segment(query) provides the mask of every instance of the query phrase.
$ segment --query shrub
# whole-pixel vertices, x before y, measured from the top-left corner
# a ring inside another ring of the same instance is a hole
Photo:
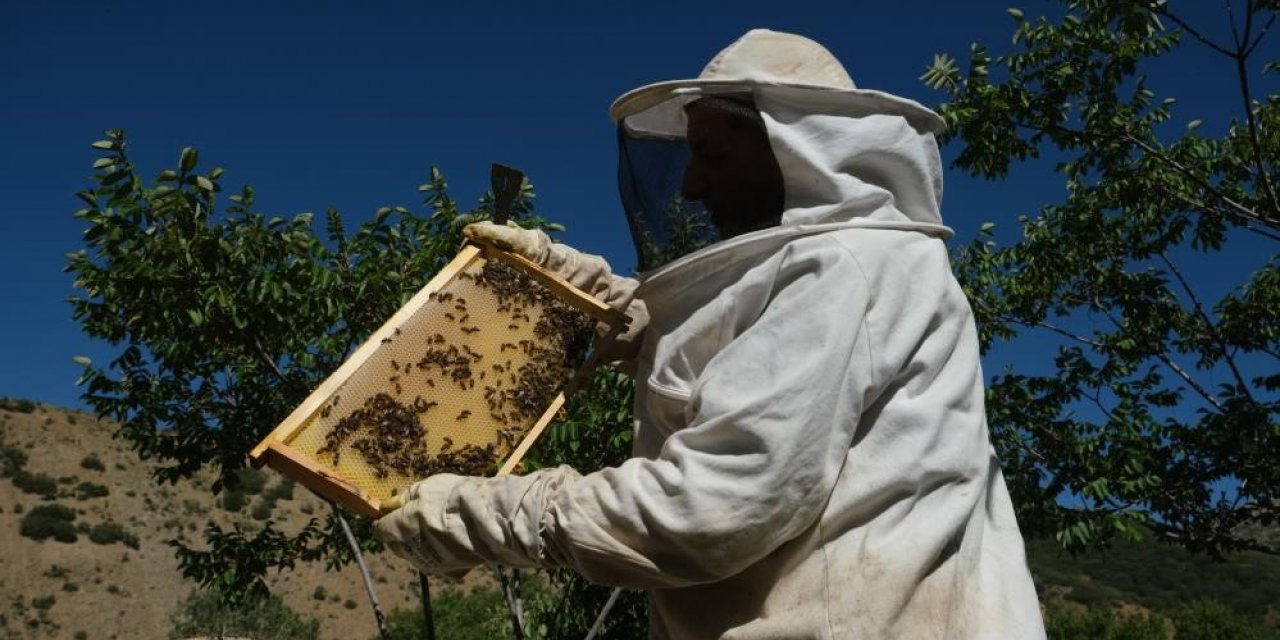
[[[251,637],[257,640],[312,640],[318,636],[320,624],[316,618],[303,619],[299,614],[288,608],[278,596],[271,595],[252,600],[245,605],[232,607],[223,603],[221,594],[215,589],[194,591],[179,607],[173,616],[169,638],[184,638],[196,636],[220,637],[233,636]]]
[[[256,495],[261,493],[267,481],[267,475],[260,470],[249,467],[240,470],[236,475],[237,481],[235,489],[249,495]]]
[[[67,576],[70,574],[70,570],[57,564],[54,564],[42,574],[46,577],[54,579],[62,578]]]
[[[96,455],[91,453],[82,459],[80,466],[85,469],[97,471],[101,472],[105,471],[105,465]]]
[[[322,586],[316,586],[312,594],[312,599],[319,601],[324,601],[328,597],[327,590]]]
[[[445,589],[432,594],[432,614],[438,637],[454,640],[488,640],[492,638],[512,637],[511,620],[501,591],[490,588],[477,588],[467,594],[455,589]],[[420,607],[412,610],[394,610],[386,619],[391,640],[418,640],[421,636],[422,612]]]
[[[111,544],[119,542],[130,548],[139,549],[139,542],[137,538],[124,529],[124,527],[114,522],[104,522],[93,526],[89,533],[89,537],[92,542],[102,545]]]
[[[60,542],[71,543],[77,540],[76,528],[72,523],[76,516],[74,510],[59,504],[37,505],[22,518],[20,525],[20,534],[33,540],[42,541],[51,537]]]
[[[236,512],[242,510],[247,503],[248,499],[245,494],[237,490],[225,490],[220,501],[220,505],[225,511]]]
[[[275,485],[264,494],[264,498],[273,502],[280,500],[292,500],[294,497],[294,492],[295,484],[293,480],[287,478]]]
[[[263,521],[270,519],[273,511],[273,501],[269,501],[264,499],[260,499],[251,512],[251,517],[256,520]]]
[[[23,470],[28,459],[27,455],[21,450],[14,447],[5,446],[0,449],[0,477],[12,477]]]
[[[42,598],[32,598],[32,607],[39,611],[47,611],[56,603],[56,599],[54,595],[49,595]]]
[[[13,475],[13,482],[16,487],[26,493],[38,495],[47,500],[51,500],[57,497],[57,484],[54,478],[44,474],[31,474],[23,469]]]
[[[1276,640],[1280,635],[1268,629],[1261,620],[1244,614],[1217,602],[1202,600],[1198,600],[1173,609],[1169,614],[1177,631],[1176,636],[1178,640]]]
[[[349,610],[354,610],[358,605],[354,600],[348,599],[344,602],[344,607]]]
[[[0,409],[20,413],[32,413],[37,407],[36,403],[29,400],[4,397],[0,397]]]
[[[81,500],[98,497],[104,497],[110,494],[108,487],[100,484],[89,482],[82,482],[76,486],[76,499]]]

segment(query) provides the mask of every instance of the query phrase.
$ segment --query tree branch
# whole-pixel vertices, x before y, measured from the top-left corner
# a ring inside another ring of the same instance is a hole
[[[1211,394],[1177,363],[1172,360],[1164,350],[1162,343],[1159,350],[1153,350],[1151,356],[1159,360],[1177,375],[1191,388],[1207,402],[1212,405],[1221,413],[1225,413],[1225,408],[1217,398]],[[1102,310],[1107,317],[1118,329],[1123,330],[1127,328],[1125,324],[1116,319],[1109,311]]]
[[[1237,215],[1263,224],[1273,228],[1280,228],[1280,220],[1273,220],[1229,198],[1214,187],[1205,179],[1151,145],[1127,131],[1123,131],[1122,137],[1139,147],[1155,158],[1169,165],[1198,184],[1202,188],[1237,211]]]
[[[1254,158],[1254,163],[1258,173],[1258,179],[1271,203],[1273,210],[1280,216],[1280,200],[1272,183],[1263,160],[1260,139],[1256,117],[1252,105],[1251,91],[1246,64],[1248,57],[1243,41],[1239,46],[1235,58],[1237,74],[1248,127],[1250,143]],[[1247,41],[1252,25],[1252,11],[1248,12],[1245,38]]]
[[[1160,256],[1162,260],[1174,275],[1191,301],[1196,313],[1206,325],[1209,334],[1245,395],[1252,404],[1256,402],[1247,384],[1239,370],[1232,355],[1228,351],[1216,326],[1204,311],[1203,306],[1183,275],[1166,251],[1161,251]]]
[[[1161,8],[1156,10],[1158,14],[1168,18],[1175,23],[1185,31],[1207,46],[1223,55],[1230,57],[1234,56],[1233,52],[1212,41],[1170,11],[1166,8]]]
[[[1065,337],[1082,343],[1096,349],[1104,347],[1102,344],[1082,335],[1076,334],[1052,324],[1044,321],[1027,321],[1007,315],[999,314],[994,314],[999,321],[1011,323],[1033,328],[1043,328]]]
[[[1161,182],[1156,188],[1167,196],[1181,200],[1190,210],[1209,216],[1217,216],[1222,215],[1239,220],[1238,214],[1212,207],[1191,197],[1173,190]],[[1241,227],[1245,230],[1274,241],[1280,242],[1280,236],[1265,229],[1254,226],[1250,220],[1241,220]]]
[[[1245,57],[1250,56],[1265,37],[1271,26],[1275,23],[1278,16],[1280,16],[1280,12],[1276,13],[1274,12],[1260,31],[1258,36],[1248,47],[1244,52]]]

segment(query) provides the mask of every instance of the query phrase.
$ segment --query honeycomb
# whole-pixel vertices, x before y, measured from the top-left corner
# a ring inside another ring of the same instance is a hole
[[[287,446],[290,457],[301,458],[320,473],[354,486],[360,494],[356,510],[368,513],[415,482],[432,474],[492,475],[541,420],[543,425],[559,405],[557,397],[587,353],[598,321],[619,325],[618,317],[597,311],[588,296],[548,276],[531,264],[490,248],[459,255],[446,282],[433,281],[364,345],[285,422],[257,450],[273,440]],[[309,487],[325,479],[299,477]]]

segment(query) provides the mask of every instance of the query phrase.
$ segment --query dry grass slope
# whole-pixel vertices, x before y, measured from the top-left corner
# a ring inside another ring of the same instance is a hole
[[[171,628],[170,617],[177,605],[196,586],[181,577],[167,539],[179,538],[197,543],[207,522],[261,526],[251,513],[261,507],[262,495],[253,496],[236,512],[225,511],[208,489],[211,477],[164,487],[152,482],[148,466],[111,435],[111,427],[84,413],[39,405],[30,408],[11,401],[0,404],[0,447],[26,455],[25,471],[34,476],[42,474],[55,480],[57,496],[53,501],[17,488],[12,477],[0,479],[0,638],[165,638]],[[321,620],[321,638],[368,638],[377,634],[358,571],[353,565],[333,574],[316,565],[299,567],[287,575],[275,577],[272,587],[294,611]],[[21,516],[39,505],[53,503],[74,509],[81,532],[74,543],[30,539],[19,534]],[[411,607],[416,603],[416,576],[398,559],[386,554],[369,559],[384,608]],[[270,517],[285,532],[300,529],[312,515],[322,516],[329,507],[299,485],[291,498],[278,500]],[[84,528],[109,522],[115,523],[137,538],[136,550],[120,542],[98,545]],[[267,469],[264,494],[280,484],[281,476]],[[106,486],[109,494],[94,496],[102,490],[81,487],[81,483]],[[91,455],[101,463],[81,466]]]

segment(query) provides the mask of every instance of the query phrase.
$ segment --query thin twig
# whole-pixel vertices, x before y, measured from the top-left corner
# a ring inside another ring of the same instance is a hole
[[[1153,352],[1151,356],[1158,359],[1177,375],[1191,388],[1207,402],[1211,404],[1221,413],[1225,413],[1225,408],[1217,398],[1211,394],[1177,363],[1173,361],[1163,349],[1163,345],[1160,345],[1161,349]],[[1119,330],[1123,330],[1127,328],[1124,324],[1119,321],[1109,312],[1105,310],[1103,312]]]
[[[1172,167],[1190,179],[1207,192],[1236,211],[1226,213],[1230,216],[1258,222],[1268,227],[1280,229],[1280,220],[1270,218],[1230,198],[1217,189],[1206,179],[1167,155],[1161,150],[1135,136],[1127,130],[1121,129],[1119,136],[1137,146],[1156,159]],[[1084,136],[1084,132],[1055,124],[1045,126],[1016,120],[1012,121],[1017,127],[1047,134],[1056,133],[1077,136]]]
[[[1237,215],[1231,212],[1224,212],[1169,188],[1166,184],[1160,183],[1155,187],[1167,196],[1181,200],[1191,210],[1205,215],[1214,216],[1224,215],[1229,218],[1237,218]],[[1280,236],[1265,229],[1254,226],[1252,222],[1245,220],[1240,222],[1242,229],[1280,243]]]
[[[1198,183],[1200,187],[1231,207],[1237,210],[1237,215],[1259,222],[1267,226],[1280,228],[1280,221],[1272,220],[1261,214],[1233,200],[1220,192],[1206,180],[1148,143],[1125,131],[1122,136],[1154,157],[1164,162]]]
[[[1176,278],[1184,291],[1190,299],[1197,314],[1205,324],[1211,337],[1245,395],[1251,403],[1256,403],[1247,384],[1236,365],[1234,358],[1229,353],[1216,326],[1204,311],[1203,306],[1183,275],[1166,251],[1161,251],[1160,257]]]
[[[363,579],[364,584],[374,612],[376,624],[380,635],[383,640],[391,640],[386,624],[385,617],[376,594],[372,579],[359,544],[346,520],[335,503],[330,502],[333,512],[341,527],[354,556]]]
[[[1043,328],[1060,335],[1082,343],[1094,348],[1101,348],[1105,345],[1081,335],[1073,333],[1050,323],[1043,321],[1026,321],[1011,316],[1000,314],[996,314],[997,319],[1003,322],[1012,323],[1034,328]]]
[[[1247,34],[1243,40],[1235,22],[1233,4],[1230,0],[1224,0],[1228,17],[1232,32],[1234,45],[1235,44],[1238,52],[1242,46],[1242,43],[1248,38]],[[1248,32],[1248,26],[1251,22],[1252,13],[1249,9],[1248,5],[1250,0],[1246,0],[1246,35]]]
[[[1168,18],[1205,45],[1222,54],[1229,57],[1233,57],[1233,52],[1212,41],[1177,16],[1166,9],[1160,9],[1156,12]]]
[[[1256,116],[1254,112],[1250,86],[1246,65],[1247,57],[1243,43],[1238,46],[1238,50],[1235,56],[1236,68],[1248,127],[1250,143],[1259,180],[1275,211],[1280,214],[1280,200],[1271,181],[1262,157],[1261,145]],[[1247,18],[1245,35],[1246,41],[1252,26],[1252,12],[1250,11]]]
[[[1273,13],[1266,23],[1260,31],[1259,34],[1244,52],[1245,57],[1250,56],[1265,37],[1270,28],[1275,23],[1278,16],[1280,16],[1280,12]]]

